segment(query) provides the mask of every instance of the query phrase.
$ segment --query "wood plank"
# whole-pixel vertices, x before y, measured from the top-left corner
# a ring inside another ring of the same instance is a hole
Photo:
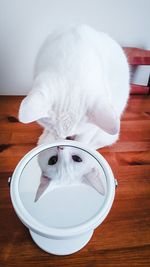
[[[128,152],[115,152],[113,153],[109,151],[109,152],[100,151],[103,156],[110,162],[112,157],[113,157],[113,162],[115,159],[117,166],[128,166],[145,165],[149,165],[150,163],[150,150],[146,150],[148,151],[142,151],[134,152],[136,151]],[[112,165],[114,164],[109,163]]]
[[[143,112],[147,112],[149,111],[150,113],[150,96],[138,95],[140,96],[136,95],[134,96],[130,96],[128,101],[127,110],[130,109],[134,110],[132,111]]]
[[[135,152],[142,151],[146,151],[150,150],[150,142],[148,141],[133,141],[135,142],[129,141],[122,141],[120,138],[120,140],[116,142],[116,143],[111,146],[106,147],[99,149],[100,154],[101,153],[106,152],[130,152],[134,151]]]

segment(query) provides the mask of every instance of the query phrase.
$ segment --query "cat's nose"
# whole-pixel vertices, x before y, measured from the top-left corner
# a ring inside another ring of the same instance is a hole
[[[66,140],[75,140],[76,136],[77,135],[73,135],[72,136],[68,136],[67,135]]]

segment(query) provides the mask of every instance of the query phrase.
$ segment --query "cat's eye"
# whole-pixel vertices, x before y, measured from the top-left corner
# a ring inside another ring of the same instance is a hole
[[[58,156],[57,155],[53,155],[55,156],[50,157],[48,161],[48,165],[55,165],[56,164],[58,160]]]
[[[76,155],[72,155],[72,157],[73,161],[78,162],[82,162],[82,160],[80,156]]]

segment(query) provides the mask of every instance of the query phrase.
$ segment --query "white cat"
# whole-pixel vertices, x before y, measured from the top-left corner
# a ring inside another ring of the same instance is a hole
[[[42,172],[39,185],[36,192],[35,199],[35,203],[42,196],[43,196],[48,192],[46,191],[52,190],[58,186],[74,184],[80,183],[84,183],[89,185],[96,189],[100,194],[105,195],[106,187],[106,182],[104,174],[102,170],[97,166],[98,164],[96,160],[86,152],[80,149],[74,147],[60,146],[56,146],[58,147],[53,147],[45,150],[40,153],[38,157],[38,162]]]
[[[129,69],[126,57],[123,51],[119,45],[105,33],[97,31],[86,25],[71,27],[67,30],[55,33],[49,36],[39,52],[35,66],[34,80],[32,89],[26,98],[22,101],[19,112],[19,120],[24,123],[36,121],[45,128],[42,135],[39,139],[38,144],[46,143],[50,143],[58,139],[74,139],[83,143],[95,149],[112,144],[118,139],[120,127],[120,118],[128,100],[129,92]]]

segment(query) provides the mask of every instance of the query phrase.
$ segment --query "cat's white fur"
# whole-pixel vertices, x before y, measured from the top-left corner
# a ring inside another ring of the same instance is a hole
[[[44,131],[38,142],[39,144],[51,142],[58,139],[63,139],[69,136],[75,136],[75,140],[79,141],[94,148],[98,148],[112,144],[118,139],[120,127],[120,118],[128,100],[129,92],[129,69],[126,57],[121,47],[111,38],[107,34],[97,31],[85,25],[71,27],[68,29],[50,35],[40,50],[36,61],[33,86],[31,91],[26,98],[22,101],[19,112],[19,121],[26,123],[37,121],[44,127]]]
[[[105,195],[106,189],[106,180],[102,168],[100,168],[97,161],[91,155],[84,151],[80,149],[74,147],[62,146],[56,146],[58,147],[53,147],[45,150],[39,153],[38,158],[38,162],[42,172],[39,185],[36,192],[35,197],[35,203],[40,198],[58,186],[76,184],[80,183],[84,183],[89,185],[98,191],[100,194]],[[57,157],[57,160],[51,165],[48,161],[54,157]],[[81,161],[78,162],[73,159],[73,155],[79,157]]]

